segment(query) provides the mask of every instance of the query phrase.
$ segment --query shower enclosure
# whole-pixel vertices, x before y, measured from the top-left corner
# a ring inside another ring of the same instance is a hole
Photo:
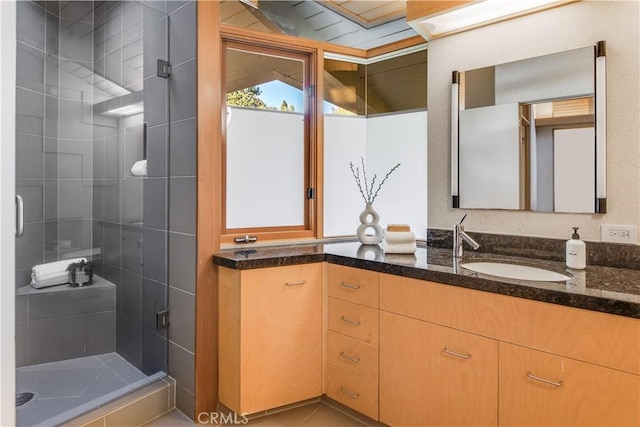
[[[169,20],[165,1],[19,1],[17,5],[16,169],[16,192],[23,204],[23,233],[16,237],[16,359],[17,424],[22,426],[59,424],[166,375],[168,340],[164,314],[168,304],[168,228],[169,76],[161,72],[171,70],[162,61],[169,61]],[[29,284],[34,265],[85,257],[94,264],[94,282],[78,288],[67,284],[36,289]]]

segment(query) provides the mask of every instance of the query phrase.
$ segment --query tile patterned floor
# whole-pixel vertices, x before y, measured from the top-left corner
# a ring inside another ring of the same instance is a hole
[[[32,426],[40,424],[46,424],[47,419],[100,397],[147,377],[144,374],[116,353],[105,354],[23,367],[16,369],[17,393],[26,392],[36,393],[31,401],[17,408],[17,426]]]
[[[261,417],[250,420],[247,424],[235,424],[236,425],[245,425],[251,427],[362,427],[369,425],[348,415],[322,402],[317,402]],[[146,424],[145,427],[179,427],[196,425],[178,410],[174,410]],[[232,426],[233,424],[228,424],[225,426]]]

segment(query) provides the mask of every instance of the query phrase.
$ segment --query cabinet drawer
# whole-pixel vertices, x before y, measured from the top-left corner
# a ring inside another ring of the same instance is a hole
[[[326,382],[326,394],[331,398],[347,406],[376,420],[378,419],[378,384],[376,380],[365,379],[347,372],[332,365],[327,365]]]
[[[378,307],[378,280],[379,274],[376,272],[331,264],[328,264],[327,271],[328,295],[376,308]]]
[[[378,345],[378,310],[376,309],[335,298],[329,296],[328,301],[328,327],[329,329],[340,333],[374,345]]]
[[[640,377],[635,375],[502,342],[499,345],[499,382],[500,396],[499,419],[500,425],[591,426],[636,426],[640,425]]]
[[[327,362],[344,370],[364,378],[373,380],[377,380],[378,376],[378,347],[332,331],[328,331],[327,352]]]
[[[396,313],[512,343],[640,375],[638,359],[640,352],[640,320],[631,318],[474,290],[380,273],[380,309]]]

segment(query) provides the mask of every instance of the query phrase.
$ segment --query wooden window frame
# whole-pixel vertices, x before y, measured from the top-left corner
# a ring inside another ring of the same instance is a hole
[[[317,174],[318,167],[316,163],[317,151],[317,74],[317,61],[318,53],[316,49],[266,38],[262,40],[248,39],[243,35],[233,31],[221,32],[222,58],[220,102],[222,112],[226,111],[226,53],[229,48],[258,54],[262,54],[302,61],[304,68],[303,102],[304,108],[304,188],[306,192],[309,188],[313,188],[316,194],[314,198],[305,197],[304,206],[304,221],[302,225],[235,228],[231,229],[227,228],[226,192],[227,188],[227,164],[226,159],[227,147],[226,120],[221,120],[221,148],[222,152],[221,171],[222,175],[221,186],[221,205],[220,243],[225,244],[234,243],[234,238],[248,235],[257,237],[259,241],[309,239],[317,237],[317,222],[318,210],[317,196],[320,183]]]

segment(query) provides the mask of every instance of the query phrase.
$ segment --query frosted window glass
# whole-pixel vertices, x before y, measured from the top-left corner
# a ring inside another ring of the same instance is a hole
[[[235,107],[227,107],[231,113],[227,128],[227,187],[226,202],[227,228],[241,228],[304,225],[305,188],[304,165],[304,114]]]

